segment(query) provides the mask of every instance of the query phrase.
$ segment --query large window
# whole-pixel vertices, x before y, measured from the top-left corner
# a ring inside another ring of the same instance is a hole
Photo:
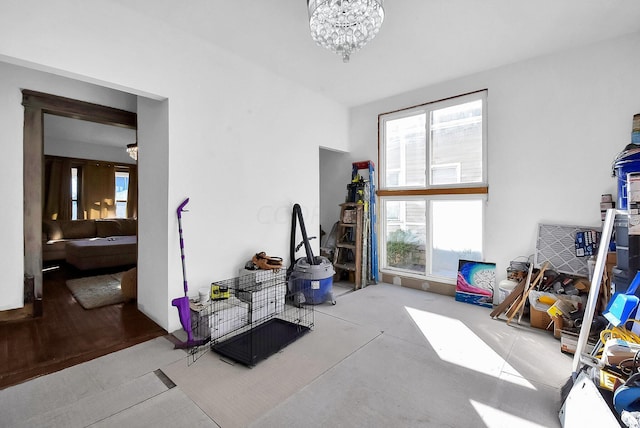
[[[466,95],[381,115],[379,119],[380,129],[380,163],[381,249],[380,265],[383,271],[401,273],[451,282],[455,281],[459,259],[482,260],[484,206],[487,192],[486,179],[486,90]]]

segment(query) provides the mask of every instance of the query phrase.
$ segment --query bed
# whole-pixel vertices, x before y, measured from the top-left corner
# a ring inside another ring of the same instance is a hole
[[[102,238],[95,238],[83,240],[66,242],[66,262],[81,270],[87,270],[120,266],[135,265],[137,261],[137,236],[126,235],[128,236],[114,236]]]

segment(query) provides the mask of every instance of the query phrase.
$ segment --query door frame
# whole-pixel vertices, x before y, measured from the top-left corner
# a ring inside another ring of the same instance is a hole
[[[137,114],[129,111],[40,92],[22,89],[22,104],[24,108],[23,164],[23,219],[24,241],[25,305],[33,298],[33,316],[42,316],[42,290],[43,280],[42,267],[42,217],[44,198],[44,113],[137,130]]]

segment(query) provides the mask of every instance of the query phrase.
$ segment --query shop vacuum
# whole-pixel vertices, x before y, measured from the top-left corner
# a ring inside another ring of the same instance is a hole
[[[309,242],[310,238],[307,235],[300,205],[296,203],[293,207],[290,249],[290,258],[291,264],[287,271],[288,291],[296,305],[309,304],[315,305],[329,301],[336,305],[332,289],[335,271],[333,265],[326,257],[314,256]],[[296,226],[299,222],[303,240],[296,246]],[[306,256],[295,260],[295,254],[304,245]]]

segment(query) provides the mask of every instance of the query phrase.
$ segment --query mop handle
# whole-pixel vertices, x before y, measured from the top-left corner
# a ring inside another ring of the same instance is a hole
[[[189,202],[189,198],[186,198],[179,206],[177,209],[177,215],[178,219],[181,219],[181,214],[184,210],[185,212],[184,208],[188,203]]]
[[[183,279],[183,285],[185,296],[187,295],[188,290],[188,286],[186,273],[185,262],[184,245],[182,225],[181,219],[184,208],[187,204],[189,202],[189,198],[186,198],[179,206],[177,209],[177,213],[179,229],[179,239],[181,256]]]

